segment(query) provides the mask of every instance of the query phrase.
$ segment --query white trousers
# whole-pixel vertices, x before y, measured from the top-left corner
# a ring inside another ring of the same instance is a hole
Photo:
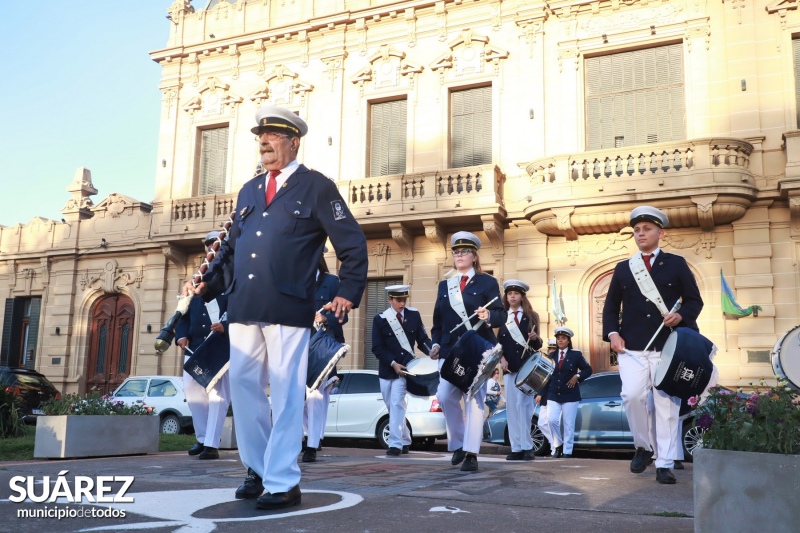
[[[329,402],[330,392],[333,384],[323,384],[314,391],[306,388],[306,398],[303,416],[303,424],[305,432],[307,436],[307,447],[316,449],[324,437]]]
[[[271,493],[285,492],[299,484],[301,474],[297,461],[303,437],[303,411],[307,372],[310,329],[254,322],[250,323],[230,323],[229,330],[231,345],[230,378],[237,440],[241,461],[262,478],[265,489]],[[270,417],[270,396],[272,413]]]
[[[441,377],[436,395],[445,416],[448,440],[448,451],[454,451],[460,448],[469,453],[478,454],[483,437],[485,387],[481,387],[475,396],[468,401],[465,394],[452,384]]]
[[[547,440],[551,445],[551,450],[554,454],[554,450],[555,446],[552,443],[552,434],[550,430],[549,416],[549,412],[548,405],[541,405],[539,411],[538,421],[538,425],[542,433]]]
[[[618,354],[619,370],[622,381],[622,390],[621,395],[630,429],[633,435],[635,447],[655,451],[655,464],[657,468],[672,468],[674,459],[677,458],[680,400],[653,388],[654,377],[660,358],[660,352],[627,351]],[[651,442],[653,433],[657,442]]]
[[[504,375],[504,379],[506,394],[506,405],[507,425],[512,452],[516,452],[532,450],[533,446],[533,442],[530,434],[531,428],[531,421],[535,406],[535,401],[533,396],[528,396],[518,389],[515,384],[517,376],[517,372]]]
[[[563,445],[563,454],[572,454],[574,442],[574,431],[579,402],[575,402],[559,403],[548,399],[548,413],[551,435],[552,437],[551,444],[554,448]],[[563,427],[563,437],[562,434],[562,425]]]
[[[205,388],[184,371],[183,375],[184,393],[187,403],[192,414],[192,420],[197,441],[207,447],[219,448],[222,430],[230,401],[229,371],[225,373],[217,382],[208,394]],[[190,357],[185,356],[185,363]]]
[[[380,387],[383,400],[389,412],[389,447],[400,449],[411,444],[411,437],[405,418],[407,406],[406,391],[406,380],[403,376],[392,380],[380,379]]]

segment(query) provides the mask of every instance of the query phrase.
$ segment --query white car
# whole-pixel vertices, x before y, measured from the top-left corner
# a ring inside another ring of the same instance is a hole
[[[140,404],[155,408],[155,415],[160,417],[160,433],[175,434],[186,432],[191,432],[192,426],[191,412],[185,398],[182,378],[173,376],[133,376],[126,379],[112,394],[113,398],[129,405]]]
[[[330,395],[325,431],[325,437],[356,438],[376,438],[384,449],[388,448],[389,429],[388,428],[389,414],[382,398],[377,370],[346,370],[338,372],[340,380]],[[406,420],[414,441],[432,444],[435,438],[446,438],[446,427],[444,415],[435,396],[423,397],[407,395],[407,407]]]

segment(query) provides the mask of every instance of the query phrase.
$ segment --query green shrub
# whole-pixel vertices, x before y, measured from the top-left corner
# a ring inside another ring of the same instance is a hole
[[[53,398],[42,403],[40,407],[46,415],[150,415],[155,413],[155,409],[142,404],[127,405],[123,402],[107,395],[101,396],[95,393],[82,398],[75,394],[69,394],[59,398]]]
[[[0,438],[18,437],[24,434],[25,424],[20,416],[17,396],[13,393],[0,388]]]

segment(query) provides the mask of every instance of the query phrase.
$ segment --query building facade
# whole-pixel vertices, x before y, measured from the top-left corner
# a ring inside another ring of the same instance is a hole
[[[596,371],[614,368],[609,345],[601,340],[601,310],[614,265],[636,252],[627,216],[634,206],[649,203],[665,211],[672,221],[662,248],[685,257],[697,278],[705,303],[698,325],[717,346],[722,383],[737,386],[774,375],[769,358],[777,341],[797,324],[800,283],[797,266],[800,237],[800,142],[797,67],[800,63],[800,15],[795,1],[617,0],[530,2],[506,0],[214,0],[201,7],[177,0],[168,8],[169,41],[150,56],[164,69],[155,198],[150,205],[117,193],[93,204],[94,186],[88,169],[77,169],[62,222],[40,219],[0,229],[0,290],[6,297],[1,364],[28,365],[46,374],[63,392],[107,391],[129,374],[179,374],[183,359],[175,347],[159,357],[152,346],[159,329],[174,310],[175,297],[202,260],[201,238],[234,212],[237,189],[252,176],[259,157],[251,130],[256,108],[269,103],[292,109],[309,123],[310,133],[301,142],[299,160],[333,178],[367,236],[371,256],[368,289],[344,332],[353,348],[343,367],[372,367],[370,319],[386,307],[384,286],[399,282],[412,285],[412,302],[430,327],[437,283],[452,266],[448,243],[453,232],[466,229],[482,237],[481,266],[500,280],[517,277],[531,284],[530,298],[548,336],[554,331],[552,284],[581,349]],[[743,305],[760,304],[759,315],[726,321],[721,310],[721,271]],[[335,252],[325,257],[335,272]]]

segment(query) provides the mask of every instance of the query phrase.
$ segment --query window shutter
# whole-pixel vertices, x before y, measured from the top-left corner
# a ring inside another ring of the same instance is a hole
[[[407,99],[373,104],[371,108],[370,157],[369,176],[380,176],[405,173],[406,169],[407,106]]]
[[[229,127],[224,127],[205,130],[201,131],[201,158],[198,188],[198,195],[202,196],[216,194],[221,194],[225,192]]]
[[[8,297],[5,301],[5,306],[3,327],[2,340],[2,344],[0,348],[0,365],[5,366],[9,365],[9,356],[11,348],[12,333],[13,329],[14,299]]]
[[[628,146],[685,139],[685,111],[683,77],[683,51],[680,44],[621,53],[587,59],[585,64],[586,78],[586,89],[587,150],[612,148],[616,145]]]
[[[404,283],[401,277],[396,279],[382,280],[368,280],[366,290],[366,316],[365,339],[365,369],[378,370],[378,360],[372,352],[372,330],[374,315],[381,313],[388,307],[387,296],[385,289],[388,286]]]
[[[31,354],[31,357],[27,357],[27,353],[22,355],[26,362],[25,367],[32,370],[35,370],[38,343],[38,339],[41,305],[41,298],[36,297],[31,299],[30,315],[29,320],[29,327],[28,350]]]
[[[491,86],[477,88],[452,92],[451,97],[451,107],[452,111],[451,124],[451,167],[455,168],[492,163],[492,123]]]

